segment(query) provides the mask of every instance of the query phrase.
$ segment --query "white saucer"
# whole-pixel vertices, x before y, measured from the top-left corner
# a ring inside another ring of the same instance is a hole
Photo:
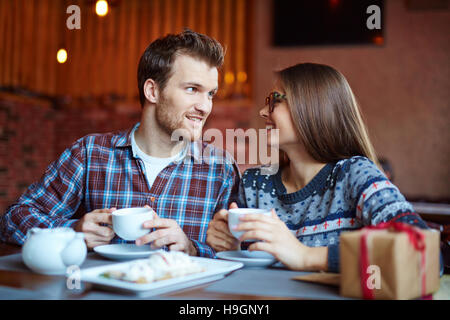
[[[216,255],[218,258],[226,260],[236,261],[244,263],[245,268],[246,267],[267,267],[273,264],[277,261],[275,258],[250,258],[243,256],[241,252],[239,251],[225,251],[221,252],[218,252]]]
[[[142,259],[147,258],[153,253],[159,250],[150,249],[149,245],[138,246],[134,244],[129,244],[123,243],[125,244],[113,244],[105,245],[94,247],[94,251],[100,255],[104,257],[109,259],[123,261],[123,260]]]

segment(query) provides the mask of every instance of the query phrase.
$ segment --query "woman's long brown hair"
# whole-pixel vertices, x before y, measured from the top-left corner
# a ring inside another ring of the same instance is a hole
[[[276,73],[285,92],[292,117],[302,141],[308,153],[316,160],[323,163],[333,162],[354,156],[365,156],[379,166],[378,160],[371,142],[358,105],[354,95],[346,79],[341,73],[329,66],[311,63],[302,63],[284,69]]]

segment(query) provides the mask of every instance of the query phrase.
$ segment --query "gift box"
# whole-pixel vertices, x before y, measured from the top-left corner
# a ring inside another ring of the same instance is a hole
[[[425,297],[439,290],[439,255],[440,233],[435,230],[423,230],[404,223],[388,222],[374,226],[370,226],[357,231],[343,232],[340,237],[340,264],[341,274],[340,295],[348,297],[370,299],[412,299]]]

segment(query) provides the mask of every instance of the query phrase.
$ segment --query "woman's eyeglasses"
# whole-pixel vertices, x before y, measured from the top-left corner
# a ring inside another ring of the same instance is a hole
[[[280,101],[282,99],[286,99],[286,95],[285,94],[281,94],[277,92],[272,92],[266,97],[265,101],[265,105],[268,106],[269,106],[269,113],[272,113],[274,109],[275,105],[275,103]]]

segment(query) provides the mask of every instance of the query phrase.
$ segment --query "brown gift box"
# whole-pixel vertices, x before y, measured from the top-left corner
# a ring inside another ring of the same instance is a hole
[[[372,286],[373,299],[412,299],[422,297],[421,252],[415,249],[407,233],[390,229],[376,230],[369,230],[366,240],[368,256],[368,266],[379,266],[379,287],[373,277],[377,275],[376,267],[368,270],[368,283]],[[366,229],[362,229],[357,231],[343,232],[340,237],[340,264],[341,274],[340,295],[355,298],[363,298],[360,267],[361,249],[361,238]],[[424,296],[436,292],[439,288],[439,255],[440,233],[434,230],[424,230],[412,227],[425,235],[425,269],[426,282]]]

